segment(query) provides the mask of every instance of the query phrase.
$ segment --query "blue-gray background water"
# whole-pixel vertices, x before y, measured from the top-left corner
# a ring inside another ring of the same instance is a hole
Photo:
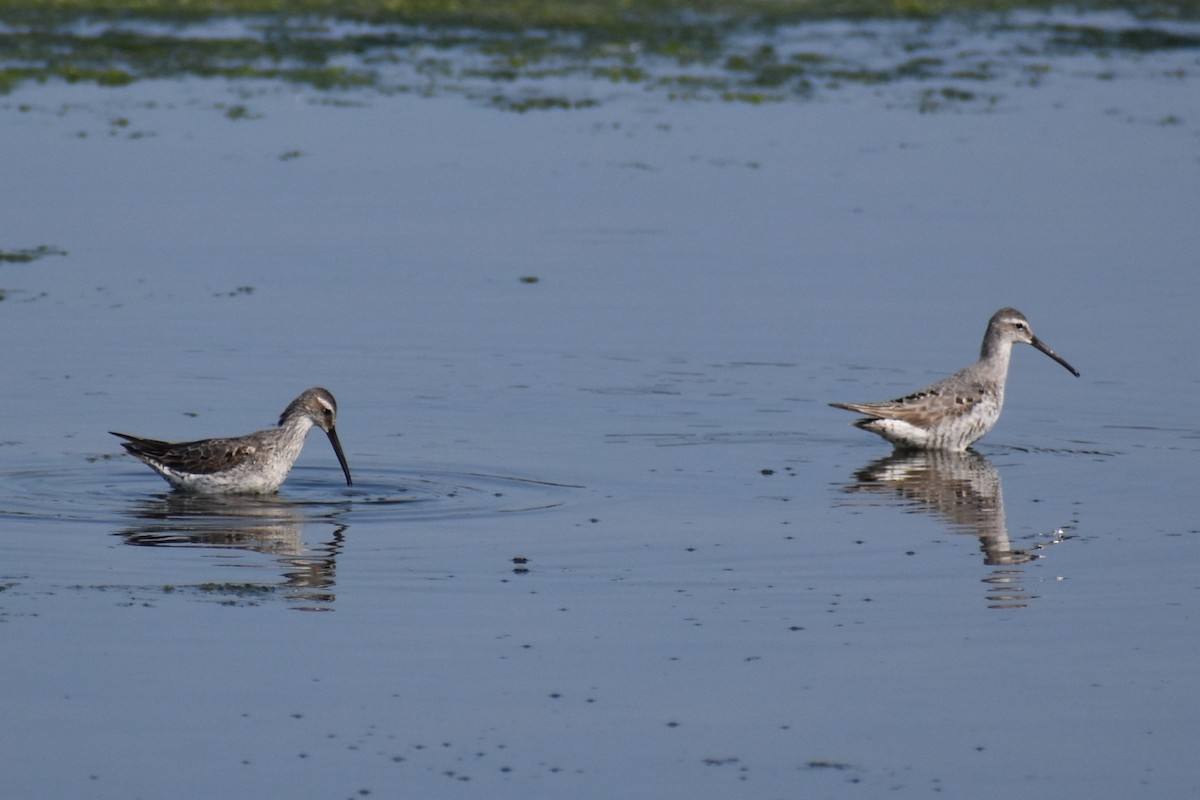
[[[797,97],[753,103],[595,80],[571,86],[596,102],[520,113],[498,109],[485,89],[389,92],[194,78],[140,81],[121,87],[31,81],[0,98],[0,250],[41,257],[0,264],[3,407],[0,441],[1,784],[9,797],[872,797],[1187,797],[1198,791],[1200,531],[1193,488],[1200,433],[1190,405],[1197,392],[1200,279],[1200,57],[1195,47],[1059,54],[1006,66],[968,102],[932,103],[927,81],[826,82]],[[1079,380],[1029,347],[1015,350],[1004,417],[969,457],[899,460],[828,401],[889,399],[974,361],[989,314],[1008,304],[1025,311],[1037,333],[1083,373]],[[295,394],[314,384],[333,390],[355,487],[345,487],[329,444],[316,434],[277,498],[203,503],[169,495],[161,479],[121,453],[109,429],[175,440],[243,433],[270,425]],[[834,48],[902,48],[906,22],[781,30],[779,47],[809,37]],[[925,37],[959,53],[1005,46],[1004,35],[946,24]],[[1096,16],[1097,29],[1150,23]]]

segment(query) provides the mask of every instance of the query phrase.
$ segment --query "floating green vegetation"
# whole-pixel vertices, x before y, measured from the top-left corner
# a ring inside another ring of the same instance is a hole
[[[921,113],[931,113],[941,111],[956,103],[964,103],[974,101],[977,97],[975,93],[956,89],[951,87],[947,87],[939,89],[927,89],[921,92],[917,107]]]
[[[545,96],[515,97],[499,94],[491,98],[492,105],[503,110],[514,111],[520,113],[536,110],[565,109],[578,109],[597,105],[598,101],[591,99],[574,99],[564,96]]]
[[[263,584],[224,582],[220,583],[212,582],[198,584],[195,588],[200,592],[219,595],[230,595],[238,597],[257,596],[263,596],[271,594],[277,591],[277,587]],[[173,591],[175,587],[171,587]]]
[[[244,104],[237,104],[226,106],[223,104],[218,104],[224,111],[225,117],[231,120],[255,119],[258,115],[250,111]]]
[[[207,582],[198,584],[163,584],[159,586],[143,586],[110,584],[76,585],[67,587],[71,589],[123,594],[122,606],[154,608],[158,599],[168,595],[199,598],[212,601],[225,606],[258,606],[265,598],[282,594],[281,587],[271,585],[243,582]]]
[[[0,250],[0,263],[28,263],[50,255],[66,256],[68,252],[54,246],[42,245],[37,247],[12,251],[6,251]]]
[[[1014,9],[1054,9],[1049,0],[317,0],[0,0],[0,94],[26,84],[55,81],[119,88],[138,81],[185,77],[294,84],[323,92],[418,93],[457,92],[500,109],[519,112],[587,108],[630,88],[665,89],[670,100],[715,99],[754,104],[809,97],[824,90],[905,82],[934,83],[931,93],[960,92],[953,105],[971,101],[958,82],[996,80],[1034,57],[1068,50],[1137,51],[1200,49],[1200,37],[1139,23],[1120,28],[1032,21],[1019,26],[1003,13]],[[1006,52],[982,55],[940,41],[929,29],[938,20],[956,22],[969,32],[973,19],[988,29],[1025,37]],[[1087,0],[1074,6],[1082,11],[1119,8],[1144,18],[1195,19],[1200,13],[1196,0],[1155,0],[1135,4],[1113,0]],[[820,25],[836,18],[858,27],[849,33],[821,32]],[[222,109],[231,120],[253,120],[256,114],[242,104]],[[908,27],[882,30],[883,21],[895,21]],[[877,46],[846,47],[847,39]],[[216,20],[235,23],[218,28],[206,24]]]
[[[66,29],[38,27],[0,33],[0,91],[8,92],[23,81],[60,79],[70,83],[86,82],[109,87],[124,86],[140,79],[187,77],[272,80],[309,85],[318,89],[342,89],[374,85],[376,75],[369,69],[356,70],[329,63],[333,58],[353,51],[358,46],[353,42],[300,38],[278,40],[268,37],[206,38],[112,28],[93,34],[81,34]],[[0,5],[0,21],[5,8]]]
[[[4,0],[3,12],[14,17],[138,16],[180,19],[276,14],[336,17],[369,21],[435,26],[465,26],[509,30],[533,27],[583,29],[633,27],[669,16],[707,15],[789,22],[799,18],[927,16],[968,11],[1005,11],[1020,8],[1050,8],[1062,5],[1061,0]],[[1181,15],[1196,14],[1194,0],[1152,0],[1135,4],[1118,0],[1089,0],[1072,6],[1098,9],[1131,8]]]
[[[265,598],[278,592],[278,587],[264,584],[229,582],[208,582],[189,587],[177,587],[173,585],[163,587],[164,594],[174,593],[178,590],[191,588],[198,596],[210,598],[214,598],[218,604],[226,606],[252,606],[257,605]]]
[[[1091,50],[1095,51],[1120,50],[1143,52],[1182,49],[1200,49],[1200,36],[1177,33],[1146,27],[1118,30],[1110,30],[1092,26],[1066,25],[1056,25],[1051,27],[1053,43],[1061,47],[1079,50]]]

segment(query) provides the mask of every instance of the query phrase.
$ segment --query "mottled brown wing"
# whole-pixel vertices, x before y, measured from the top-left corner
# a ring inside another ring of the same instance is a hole
[[[233,468],[252,458],[256,451],[255,447],[235,439],[214,439],[175,443],[143,438],[112,432],[115,435],[126,440],[122,445],[131,454],[137,457],[154,461],[175,471],[197,474],[208,474],[222,472]]]

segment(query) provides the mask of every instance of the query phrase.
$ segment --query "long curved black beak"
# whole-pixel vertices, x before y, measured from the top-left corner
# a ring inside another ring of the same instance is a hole
[[[1033,346],[1060,364],[1075,376],[1079,377],[1081,373],[1043,342],[1035,336],[1030,340]]]
[[[335,452],[345,476],[347,485],[352,486],[351,474],[341,445],[336,432],[336,429],[331,426],[326,432]]]

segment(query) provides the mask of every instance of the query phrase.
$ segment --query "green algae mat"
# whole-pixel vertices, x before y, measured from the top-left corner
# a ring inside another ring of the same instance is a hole
[[[617,91],[656,91],[669,100],[715,100],[760,103],[806,98],[843,87],[913,81],[922,83],[914,101],[924,110],[995,101],[1002,79],[1017,75],[1036,81],[1042,61],[1065,52],[1149,51],[1200,47],[1193,23],[1200,18],[1200,4],[1194,0],[1149,4],[1089,3],[1057,17],[1050,3],[928,0],[696,0],[686,3],[663,0],[462,0],[302,1],[257,0],[28,0],[0,3],[0,94],[30,83],[58,81],[116,87],[143,80],[189,77],[280,82],[326,90],[433,93],[458,92],[507,110],[567,109],[597,105]],[[955,48],[954,29],[962,35],[995,32],[1010,34],[1007,47],[995,51]],[[1122,12],[1124,22],[1111,25],[1111,16],[1087,12]]]

